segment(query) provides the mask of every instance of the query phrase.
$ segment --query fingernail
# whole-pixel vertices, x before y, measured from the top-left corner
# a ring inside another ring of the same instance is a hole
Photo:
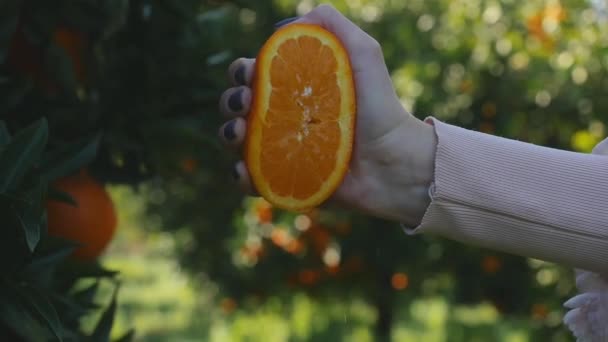
[[[226,139],[230,141],[234,140],[236,138],[235,127],[236,120],[232,120],[228,122],[224,128],[223,132]]]
[[[238,112],[242,110],[243,106],[242,103],[241,96],[243,89],[239,89],[236,91],[229,97],[228,102],[228,106],[230,110],[234,112]]]
[[[233,167],[232,172],[232,177],[235,181],[239,179],[239,175],[238,171],[236,167]]]
[[[277,29],[283,26],[299,19],[299,17],[290,17],[292,18],[287,18],[282,20],[278,22],[274,25],[275,29]]]
[[[236,69],[234,77],[235,77],[235,81],[239,84],[244,85],[246,84],[245,75],[245,67],[243,64]]]

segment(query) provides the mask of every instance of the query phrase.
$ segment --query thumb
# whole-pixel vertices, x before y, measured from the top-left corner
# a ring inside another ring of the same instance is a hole
[[[348,52],[351,58],[352,67],[354,72],[368,70],[376,66],[384,66],[381,48],[379,43],[355,24],[330,5],[325,4],[317,7],[302,17],[287,19],[277,24],[279,26],[285,26],[296,23],[303,23],[319,25],[337,36]]]

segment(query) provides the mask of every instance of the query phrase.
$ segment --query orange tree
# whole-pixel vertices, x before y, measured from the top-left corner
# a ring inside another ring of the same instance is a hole
[[[84,100],[94,75],[87,70],[96,43],[104,34],[108,34],[126,8],[116,1],[101,5],[90,1],[47,3],[40,1],[5,1],[0,6],[0,179],[1,216],[3,224],[1,234],[0,335],[15,341],[76,340],[109,341],[116,304],[118,284],[116,272],[105,269],[97,260],[100,250],[90,251],[91,244],[100,246],[102,242],[76,238],[59,230],[69,227],[72,231],[89,232],[94,228],[99,235],[101,229],[114,229],[114,222],[87,216],[82,212],[98,213],[100,203],[112,204],[104,191],[95,181],[87,180],[86,185],[73,183],[74,174],[96,160],[102,128],[94,124],[91,102]],[[95,299],[102,278],[113,280],[116,286],[109,304],[105,309]],[[101,310],[98,325],[91,331],[83,329],[81,317]],[[93,198],[91,183],[99,195],[92,208],[84,193]],[[129,341],[134,334],[131,330],[118,340]],[[71,214],[58,218],[62,212]]]
[[[363,298],[377,308],[377,335],[387,339],[394,319],[409,319],[409,313],[403,309],[415,298],[442,295],[453,303],[491,302],[508,318],[531,320],[535,340],[546,340],[566,333],[559,326],[562,300],[574,291],[569,271],[550,265],[427,237],[406,237],[395,224],[338,211],[319,210],[304,216],[275,210],[262,201],[243,199],[231,182],[229,168],[236,157],[220,149],[215,138],[220,119],[216,102],[226,85],[226,66],[234,57],[253,56],[273,29],[272,24],[313,2],[304,1],[120,0],[11,0],[0,4],[0,115],[7,128],[2,130],[0,170],[5,187],[0,187],[3,220],[7,228],[2,239],[3,284],[0,293],[12,305],[0,307],[1,328],[26,340],[40,340],[34,333],[62,335],[80,334],[79,318],[88,311],[95,286],[75,293],[73,286],[76,278],[113,275],[95,262],[83,264],[64,258],[73,250],[47,235],[43,203],[49,195],[70,203],[75,199],[46,185],[85,166],[98,183],[147,184],[150,213],[161,217],[164,228],[180,236],[178,248],[182,264],[194,274],[203,272],[220,285],[226,307],[303,290],[318,298]],[[405,105],[420,115],[431,114],[461,126],[554,147],[585,150],[603,134],[599,119],[607,120],[608,102],[600,90],[605,87],[607,64],[601,53],[608,45],[605,25],[583,0],[543,1],[431,1],[386,2],[369,0],[357,2],[333,1],[337,7],[380,40],[398,92]],[[463,339],[498,339],[490,326],[471,327],[449,319],[450,333]],[[114,304],[110,306],[94,336],[107,339]],[[316,332],[314,337],[336,340],[345,326],[335,322],[326,332]],[[27,271],[43,268],[52,272]]]
[[[215,108],[219,91],[223,83],[225,63],[232,57],[253,49],[252,43],[242,42],[242,49],[232,54],[226,48],[226,34],[236,37],[241,30],[237,7],[227,11],[213,1],[64,0],[53,2],[38,0],[3,1],[0,7],[0,137],[0,175],[5,183],[0,189],[3,202],[2,219],[8,224],[2,235],[3,270],[0,326],[2,335],[28,341],[52,339],[108,340],[116,303],[115,294],[94,331],[82,331],[80,318],[99,309],[93,299],[99,286],[97,281],[88,288],[80,289],[78,279],[115,278],[116,273],[103,268],[96,258],[111,237],[115,222],[110,204],[99,184],[112,183],[138,184],[143,181],[154,182],[212,169],[220,157],[213,134],[220,119],[205,115]],[[236,195],[219,204],[227,218],[238,201]],[[93,206],[98,217],[84,216],[84,206]],[[84,166],[88,171],[87,181],[80,181],[78,174]],[[217,160],[198,168],[209,154]],[[232,19],[224,19],[228,11]],[[98,211],[106,207],[105,215]]]
[[[289,295],[296,291],[305,291],[318,298],[364,298],[377,309],[376,334],[387,339],[394,319],[411,319],[407,310],[396,310],[417,298],[440,295],[454,304],[492,303],[505,318],[528,321],[533,340],[567,338],[568,334],[560,323],[563,301],[575,291],[570,270],[537,261],[489,251],[431,237],[407,237],[395,224],[332,210],[320,210],[308,215],[299,216],[273,209],[263,202],[248,199],[236,213],[233,204],[237,199],[228,177],[230,163],[220,168],[210,167],[225,160],[210,149],[203,149],[199,172],[162,179],[150,199],[150,208],[161,215],[167,228],[187,236],[180,247],[183,264],[193,270],[203,270],[220,285],[229,307],[273,296]],[[380,41],[398,93],[407,107],[420,116],[431,114],[443,120],[471,129],[548,146],[585,152],[602,136],[608,103],[600,90],[606,87],[607,64],[604,57],[606,24],[585,0],[527,2],[523,1],[433,1],[387,2],[371,1],[358,2],[332,1],[337,7]],[[225,49],[237,55],[252,57],[268,35],[275,18],[267,14],[279,12],[281,18],[294,15],[296,8],[312,3],[285,0],[270,4],[243,4],[238,13],[243,31],[235,44],[228,37]],[[489,326],[468,326],[450,318],[447,324],[451,335],[466,339],[497,340],[499,332]],[[337,322],[314,337],[337,340],[344,326]],[[230,22],[233,5],[226,4],[213,12]],[[205,111],[206,121],[215,123],[217,110],[213,107]]]
[[[82,245],[75,250],[72,256],[80,260],[95,260],[101,255],[113,238],[117,225],[117,219],[115,209],[110,197],[103,187],[90,176],[86,170],[82,169],[76,174],[60,179],[50,185],[55,189],[64,192],[72,198],[76,205],[59,201],[47,201],[46,208],[48,233],[52,236],[56,236],[76,241]]]

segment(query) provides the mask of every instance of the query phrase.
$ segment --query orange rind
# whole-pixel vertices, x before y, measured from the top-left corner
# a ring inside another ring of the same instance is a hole
[[[297,23],[286,26],[274,33],[261,49],[256,62],[252,86],[253,95],[245,142],[244,157],[253,184],[261,196],[276,207],[292,211],[303,212],[317,207],[329,198],[342,182],[348,170],[353,147],[356,115],[356,96],[352,69],[347,51],[336,36],[318,25]]]

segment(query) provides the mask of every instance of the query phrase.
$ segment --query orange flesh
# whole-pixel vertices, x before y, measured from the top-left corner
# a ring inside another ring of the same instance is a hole
[[[302,24],[294,24],[282,29],[273,35],[263,48],[256,62],[256,73],[253,86],[254,94],[246,144],[245,159],[254,184],[262,196],[277,207],[299,211],[310,209],[320,204],[333,193],[342,180],[347,170],[352,148],[355,108],[354,86],[348,56],[340,43],[332,34],[317,26]]]

